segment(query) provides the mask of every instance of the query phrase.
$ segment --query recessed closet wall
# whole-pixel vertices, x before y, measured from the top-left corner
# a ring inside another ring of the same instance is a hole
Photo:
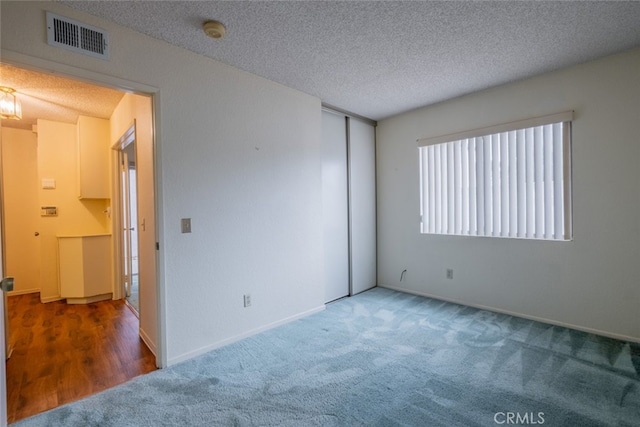
[[[325,109],[322,118],[323,157],[322,168],[323,190],[323,220],[325,259],[325,301],[329,302],[348,295],[353,295],[376,286],[376,205],[375,176],[375,124],[348,116],[344,114]]]

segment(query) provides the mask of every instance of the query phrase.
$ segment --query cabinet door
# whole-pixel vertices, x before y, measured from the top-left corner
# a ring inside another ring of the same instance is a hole
[[[70,299],[82,299],[111,293],[111,277],[112,273],[111,256],[111,236],[103,235],[96,236],[58,237],[58,253],[60,289],[60,297]]]
[[[60,289],[60,296],[63,298],[78,298],[85,297],[84,284],[84,263],[83,244],[82,237],[74,238],[58,238],[58,253]]]
[[[80,116],[78,122],[78,197],[84,199],[110,199],[109,182],[109,137],[110,129],[108,120],[90,117]]]
[[[84,290],[85,296],[92,296],[108,294],[112,293],[112,272],[113,270],[111,262],[111,236],[92,236],[84,238],[83,247],[84,279]]]

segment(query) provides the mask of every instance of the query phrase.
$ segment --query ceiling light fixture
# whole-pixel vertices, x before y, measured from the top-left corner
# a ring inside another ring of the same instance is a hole
[[[208,21],[203,24],[203,29],[206,35],[212,38],[216,39],[220,39],[225,36],[226,30],[225,26],[221,22],[215,21]]]
[[[22,109],[20,101],[16,97],[14,89],[8,87],[0,86],[0,117],[3,119],[11,119],[20,120],[22,117]]]

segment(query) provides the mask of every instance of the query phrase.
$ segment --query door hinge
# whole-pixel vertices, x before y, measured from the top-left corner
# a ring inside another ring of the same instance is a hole
[[[156,250],[159,250],[160,248],[159,242],[156,242]]]

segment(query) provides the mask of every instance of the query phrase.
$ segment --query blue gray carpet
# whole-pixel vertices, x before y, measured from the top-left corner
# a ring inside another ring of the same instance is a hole
[[[419,426],[492,426],[518,424],[553,426],[640,426],[640,353],[637,345],[527,320],[378,288],[359,295],[328,305],[327,310],[236,343],[172,367],[152,373],[96,395],[16,423],[16,426]]]

